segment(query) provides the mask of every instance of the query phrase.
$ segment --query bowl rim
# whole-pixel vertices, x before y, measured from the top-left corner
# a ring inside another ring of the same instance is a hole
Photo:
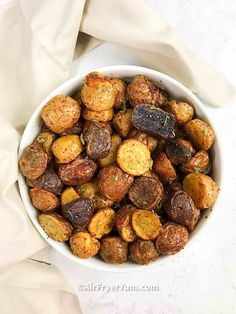
[[[63,94],[62,90],[65,90],[69,88],[78,81],[83,79],[85,75],[93,71],[116,74],[117,71],[132,71],[140,74],[157,76],[157,80],[162,81],[165,86],[165,81],[176,86],[176,88],[180,90],[185,94],[194,102],[195,102],[200,109],[204,114],[214,131],[217,139],[217,143],[215,143],[217,152],[219,153],[218,158],[219,162],[218,169],[218,173],[220,189],[217,199],[213,207],[215,209],[211,212],[214,212],[221,198],[224,179],[222,175],[223,171],[222,172],[223,167],[220,146],[220,138],[218,135],[217,129],[214,122],[206,111],[205,107],[199,98],[180,82],[170,76],[156,70],[141,66],[129,65],[110,65],[87,71],[83,71],[79,74],[66,81],[50,92],[40,103],[34,111],[27,123],[20,141],[18,152],[18,160],[25,146],[24,142],[27,137],[29,132],[33,126],[32,121],[39,117],[41,109],[52,97],[58,94]],[[91,266],[87,259],[81,259],[73,255],[72,252],[68,253],[61,244],[59,247],[58,242],[48,237],[34,216],[31,209],[28,205],[28,201],[25,194],[29,192],[24,178],[19,171],[18,184],[21,197],[26,211],[32,223],[40,234],[54,249],[79,265],[87,267],[91,269],[109,272],[123,272],[146,271],[157,267],[161,262],[157,260],[145,266],[132,263],[128,263],[133,266],[124,267],[125,264],[118,265],[108,264],[104,262],[100,264],[93,263]],[[191,234],[190,242],[194,242],[195,234]],[[206,222],[201,225],[200,229],[203,229],[207,224]],[[166,262],[168,259],[162,257]],[[90,260],[95,259],[93,256]]]

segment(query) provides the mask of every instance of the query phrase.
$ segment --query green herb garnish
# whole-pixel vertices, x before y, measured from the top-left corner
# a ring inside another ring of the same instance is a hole
[[[82,145],[86,145],[85,144],[83,133],[81,133],[80,136],[80,138]]]
[[[112,179],[113,181],[117,181],[118,179],[118,175],[112,175]]]
[[[203,130],[202,133],[204,136],[208,136],[208,130]]]
[[[153,160],[151,158],[150,163],[149,167],[151,171],[153,167]]]
[[[197,166],[194,166],[193,168],[194,172],[199,173],[201,172],[201,168]]]

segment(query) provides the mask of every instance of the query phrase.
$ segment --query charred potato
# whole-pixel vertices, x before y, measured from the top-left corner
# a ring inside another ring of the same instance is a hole
[[[206,151],[210,149],[215,140],[215,135],[213,129],[206,122],[199,119],[194,119],[186,124],[185,127],[185,131],[187,136],[193,143],[197,148],[201,149]]]
[[[87,232],[76,231],[72,236],[70,239],[70,246],[73,254],[81,258],[86,259],[95,255],[99,252],[100,244],[98,240],[92,236]]]
[[[191,159],[183,164],[180,168],[184,173],[193,173],[191,172],[203,173],[208,168],[209,164],[209,158],[208,153],[202,150],[198,152],[191,158]]]
[[[86,108],[83,111],[83,117],[85,120],[94,121],[106,122],[112,120],[113,116],[113,109],[111,108],[106,110],[100,111],[92,111]]]
[[[130,133],[128,134],[128,138],[132,138],[140,141],[147,146],[151,153],[152,152],[156,149],[158,142],[158,140],[154,137],[153,136],[146,133],[138,130],[136,129],[132,129]]]
[[[86,107],[90,110],[95,111],[100,111],[107,110],[113,107],[115,102],[116,95],[116,91],[112,84],[110,79],[104,75],[97,72],[93,72],[88,74],[85,78],[83,86],[81,90],[81,95],[82,101]]]
[[[55,133],[61,133],[70,128],[73,127],[80,117],[81,110],[79,104],[73,99],[69,96],[60,95],[54,97],[42,108],[41,112],[41,116],[48,128]]]
[[[132,214],[132,225],[135,232],[141,239],[148,240],[153,240],[157,238],[157,237],[160,233],[162,229],[162,226],[159,219],[158,215],[153,212],[146,210],[138,210]]]
[[[108,237],[103,239],[102,239],[100,248],[99,253],[102,259],[107,263],[115,264],[119,264],[123,263],[127,260],[128,250],[128,246],[126,242],[120,238],[118,237]]]
[[[165,153],[162,153],[158,154],[154,161],[154,168],[160,179],[162,181],[166,183],[169,183],[173,181],[177,178],[177,175],[175,169],[168,158]]]
[[[54,155],[56,158],[56,162],[59,163],[68,163],[72,161],[81,153],[83,149],[83,145],[81,144],[80,137],[77,135],[66,135],[55,140],[52,146],[52,151]]]
[[[123,172],[120,168],[114,165],[111,165],[100,170],[99,175],[98,188],[101,194],[102,194],[110,200],[118,202],[123,199],[123,198],[127,193],[134,180],[133,177],[128,174]]]
[[[168,142],[167,142],[165,150],[166,153],[171,162],[175,165],[179,165],[184,163],[190,160],[192,156],[192,150],[191,150],[188,148],[181,142],[177,140],[173,140]]]
[[[192,106],[187,103],[186,103],[182,101],[172,100],[168,102],[167,110],[172,113],[175,117],[178,124],[183,125],[187,123],[192,120],[193,114],[194,114],[194,110]]]
[[[117,158],[117,151],[119,146],[122,142],[122,140],[120,136],[116,134],[113,134],[111,137],[111,147],[108,154],[105,158],[99,159],[98,162],[100,167],[103,168],[107,166],[111,165],[115,163]]]
[[[116,131],[121,137],[126,138],[131,130],[132,128],[132,116],[133,110],[131,109],[126,109],[128,110],[123,110],[119,111],[115,114],[113,119],[112,122],[113,126]]]
[[[34,143],[34,144],[27,146],[24,150],[20,158],[19,165],[21,172],[27,179],[31,180],[35,180],[39,178],[45,171],[47,166],[48,160],[48,155],[43,145],[42,145],[38,143]]]
[[[156,260],[157,259],[159,255],[158,252],[155,247],[154,243],[152,241],[148,241],[139,239],[138,240],[130,244],[129,249],[129,255],[131,259],[132,260],[139,264],[144,265]]]
[[[115,102],[114,104],[114,108],[117,109],[117,110],[122,108],[122,106],[124,106],[126,102],[126,86],[125,82],[120,79],[116,78],[112,78],[111,81],[112,85],[116,92]]]
[[[168,222],[163,225],[163,229],[160,235],[157,237],[156,242],[156,247],[159,253],[163,255],[172,255],[177,253],[184,248],[184,247],[188,240],[189,236],[188,231],[184,226],[171,222]]]
[[[52,211],[58,207],[59,207],[60,203],[58,198],[52,193],[38,188],[33,188],[31,189],[30,190],[30,195],[32,202],[35,207],[41,211],[46,212],[48,212]]]
[[[39,215],[39,223],[47,235],[54,240],[61,242],[65,242],[66,241],[71,237],[72,231],[72,227],[68,221],[63,217],[55,213],[43,213]]]
[[[117,162],[121,169],[125,172],[131,175],[135,176],[139,176],[143,174],[149,170],[151,159],[151,155],[149,150],[147,146],[141,142],[137,140],[133,139],[130,139],[123,141],[123,143],[119,146],[117,154]]]
[[[218,187],[211,177],[208,176],[200,173],[190,173],[184,178],[183,183],[183,188],[186,193],[192,198],[194,203],[197,208],[211,208],[214,204],[216,200],[218,193]]]
[[[36,142],[44,146],[45,149],[48,154],[49,158],[53,157],[52,156],[52,146],[53,142],[55,139],[55,134],[51,132],[41,132],[37,137],[35,141]]]
[[[91,235],[98,239],[100,239],[104,236],[110,233],[114,225],[115,219],[115,211],[111,208],[103,208],[93,215],[88,225],[88,230]]]
[[[77,193],[73,187],[68,187],[62,192],[61,197],[61,205],[63,206],[79,198],[80,197]]]
[[[133,213],[137,210],[137,208],[131,205],[125,205],[121,207],[116,214],[115,220],[115,224],[120,236],[123,240],[127,242],[131,242],[135,240],[137,237],[134,231],[132,224],[132,217]]]
[[[146,76],[142,75],[136,75],[128,86],[127,89],[127,96],[132,106],[135,107],[140,104],[144,103],[149,104],[156,104],[162,106],[163,106],[167,103],[168,95],[165,91],[159,88],[149,80]]]

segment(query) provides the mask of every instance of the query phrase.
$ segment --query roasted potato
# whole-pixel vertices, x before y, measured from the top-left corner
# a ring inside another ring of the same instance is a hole
[[[97,194],[96,194],[95,198],[94,202],[95,200],[95,207],[98,209],[102,208],[109,207],[113,206],[114,202],[115,201],[111,200],[103,195],[99,193]]]
[[[60,203],[58,198],[52,193],[38,188],[33,188],[31,189],[30,190],[30,195],[32,202],[35,207],[41,211],[46,212],[48,212],[52,211],[58,207],[59,207]]]
[[[140,104],[156,104],[162,106],[164,106],[167,102],[168,98],[168,94],[163,90],[159,88],[149,80],[146,76],[142,75],[136,75],[128,86],[127,89],[127,96],[132,106],[135,107]]]
[[[165,153],[161,152],[162,153],[158,154],[154,161],[154,166],[153,164],[154,169],[158,175],[158,176],[160,179],[162,181],[166,183],[170,183],[176,179],[177,177],[177,175],[175,169],[168,158]]]
[[[199,119],[194,119],[186,124],[185,127],[185,131],[187,136],[197,148],[201,149],[206,151],[210,149],[215,140],[215,135],[213,130],[209,125],[208,123]]]
[[[132,128],[132,116],[133,110],[131,109],[126,109],[128,110],[123,110],[119,111],[115,114],[113,119],[112,122],[113,126],[116,131],[121,137],[126,138],[131,130]]]
[[[129,245],[129,257],[138,264],[145,265],[157,259],[159,255],[159,254],[156,249],[154,244],[153,241],[149,241],[138,239],[138,240],[134,242]]]
[[[97,164],[93,161],[89,159],[85,159],[80,156],[76,158],[76,159],[69,163],[65,164],[59,164],[58,173],[59,176],[63,183],[72,186],[81,185],[91,180],[97,169]]]
[[[176,138],[175,141],[177,144],[181,145],[190,151],[192,155],[196,153],[196,152],[191,142],[185,139],[181,138]]]
[[[192,150],[188,149],[182,142],[176,140],[172,140],[168,142],[167,142],[165,150],[166,153],[171,162],[175,165],[179,165],[184,163],[190,160],[192,156]]]
[[[52,146],[53,142],[55,139],[55,134],[51,132],[41,132],[37,137],[35,140],[35,142],[36,142],[43,145],[45,149],[48,154],[48,157],[51,158],[52,156]]]
[[[26,147],[23,152],[20,158],[19,165],[21,172],[27,179],[31,180],[35,180],[39,178],[45,171],[47,166],[48,160],[48,155],[43,145],[38,143],[34,143]]]
[[[73,187],[68,187],[62,192],[61,197],[61,205],[63,206],[81,197],[77,194],[77,193]]]
[[[53,169],[49,168],[46,169],[46,170],[38,179],[34,180],[27,180],[27,185],[31,187],[36,187],[47,191],[57,195],[60,194],[63,188],[63,183]]]
[[[94,201],[88,198],[79,198],[63,206],[62,207],[61,211],[63,216],[68,219],[71,224],[72,224],[74,228],[78,228],[82,229],[86,228],[94,212]]]
[[[132,225],[135,232],[139,237],[145,240],[153,240],[157,238],[157,237],[160,233],[162,229],[162,226],[159,219],[158,215],[153,212],[146,210],[138,210],[133,213],[132,218]]]
[[[151,159],[151,155],[149,150],[147,146],[141,142],[135,139],[130,139],[123,141],[123,142],[119,147],[117,153],[117,162],[121,169],[125,172],[131,175],[135,176],[139,176],[143,174],[149,170]]]
[[[102,124],[98,122],[92,121],[84,133],[84,139],[86,146],[86,152],[88,156],[92,159],[99,159],[103,158],[107,156],[111,147],[111,136],[107,129]]]
[[[187,123],[192,119],[194,112],[194,110],[192,106],[187,103],[182,101],[172,100],[168,102],[167,106],[167,110],[172,113],[175,117],[178,124],[183,125]]]
[[[204,208],[211,208],[214,204],[216,200],[218,193],[218,187],[211,177],[208,176],[200,173],[190,173],[184,178],[183,183],[183,190],[192,198],[194,203],[196,207],[201,209]]]
[[[98,240],[92,236],[87,232],[82,232],[78,230],[74,233],[70,239],[70,246],[73,254],[81,258],[86,259],[95,255],[99,252],[100,244]]]
[[[39,223],[47,235],[54,240],[61,242],[67,241],[70,237],[72,233],[73,229],[70,223],[63,217],[55,213],[43,213],[39,215]]]
[[[132,117],[132,123],[135,128],[142,131],[150,134],[161,139],[167,140],[175,137],[175,125],[176,121],[175,116],[155,106],[151,106],[146,104],[141,104],[136,106],[133,112]]]
[[[159,253],[163,255],[173,255],[177,253],[184,248],[184,247],[188,240],[189,236],[188,231],[184,226],[171,222],[168,222],[163,225],[163,229],[160,235],[157,237],[156,242],[156,247]]]
[[[98,162],[100,167],[103,168],[107,166],[111,165],[115,163],[117,159],[117,151],[119,146],[122,142],[122,140],[120,136],[116,134],[113,134],[111,137],[111,147],[108,154],[105,158],[99,159]]]
[[[137,208],[131,205],[123,205],[117,212],[115,218],[115,224],[116,228],[119,233],[120,236],[123,240],[127,242],[131,242],[135,240],[137,237],[132,225],[132,217],[133,213],[137,210]]]
[[[126,102],[126,86],[125,82],[120,79],[116,78],[112,78],[111,81],[112,85],[116,92],[115,102],[114,104],[114,108],[117,109],[117,110],[122,108],[122,106],[124,106]]]
[[[104,75],[100,73],[96,72],[91,72],[85,77],[83,86],[81,90],[81,95],[82,101],[86,107],[90,110],[95,111],[100,111],[107,110],[113,107],[115,102],[116,95],[116,91],[112,84],[110,79]]]
[[[54,155],[56,158],[56,162],[59,163],[64,163],[62,164],[68,163],[74,160],[83,150],[83,146],[78,135],[67,135],[61,137],[54,141],[54,142],[52,146],[52,151]]]
[[[106,122],[112,120],[113,116],[113,109],[111,108],[106,110],[100,111],[92,111],[86,108],[83,111],[83,117],[85,120],[94,121]]]
[[[42,108],[41,112],[41,116],[43,120],[47,126],[50,130],[56,133],[61,133],[70,128],[73,127],[80,117],[81,111],[79,104],[73,99],[70,96],[58,95],[49,100],[47,104]]]
[[[88,225],[88,230],[91,235],[98,239],[100,239],[104,236],[110,233],[114,225],[115,219],[115,211],[111,208],[103,208],[93,215]]]
[[[77,135],[81,134],[82,130],[82,125],[83,127],[82,121],[77,121],[77,123],[73,126],[71,128],[67,129],[63,132],[59,134],[60,136],[73,135]]]
[[[162,183],[157,179],[159,178],[141,176],[141,177],[136,178],[128,193],[129,198],[135,206],[142,209],[151,210],[156,208],[156,207],[161,201],[163,197],[163,187]]]
[[[106,263],[119,264],[123,263],[127,260],[128,250],[128,246],[126,242],[120,238],[118,237],[108,237],[101,240],[101,246],[99,252],[99,253],[101,257]]]
[[[128,174],[123,172],[120,168],[114,165],[110,165],[112,166],[104,167],[101,171],[100,169],[99,175],[98,188],[101,194],[102,194],[110,200],[118,202],[122,200],[123,198],[127,193],[130,187],[133,183],[134,182],[134,178]]]
[[[201,173],[205,172],[209,165],[209,158],[208,153],[202,150],[198,152],[191,158],[191,159],[183,164],[180,168],[184,173],[190,173],[194,172]]]
[[[179,190],[172,193],[164,204],[164,207],[167,214],[171,220],[175,222],[185,226],[191,231],[194,229],[197,223],[200,218],[200,209],[196,208],[194,203],[192,199],[186,192]]]
[[[101,127],[106,128],[110,135],[112,135],[113,131],[113,130],[109,122],[105,122],[97,121]],[[86,120],[84,121],[83,130],[83,136],[86,133],[89,128],[92,123],[93,125],[93,121]]]
[[[144,132],[140,131],[136,129],[132,129],[128,135],[128,138],[132,138],[140,141],[146,145],[148,145],[147,146],[151,153],[152,152],[156,149],[158,142],[158,140],[154,137],[151,135]]]

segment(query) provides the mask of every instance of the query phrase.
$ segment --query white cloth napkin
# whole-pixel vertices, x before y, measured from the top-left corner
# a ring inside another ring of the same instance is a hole
[[[234,100],[236,93],[235,87],[231,86],[221,74],[190,50],[176,32],[150,10],[143,0],[126,1],[122,0],[83,0],[33,0],[11,0],[0,6],[0,49],[1,53],[0,64],[0,174],[0,246],[1,250],[0,269],[0,294],[1,314],[15,314],[16,305],[18,313],[81,313],[79,302],[55,267],[50,264],[48,250],[28,260],[25,260],[48,245],[33,227],[25,211],[17,189],[18,165],[17,151],[21,133],[30,116],[43,98],[53,89],[67,79],[74,54],[80,56],[96,46],[102,41],[110,41],[121,45],[147,66],[167,73],[179,80],[205,100],[214,106],[222,106]],[[46,260],[47,264],[39,263],[38,260]],[[46,300],[46,305],[40,300]]]

